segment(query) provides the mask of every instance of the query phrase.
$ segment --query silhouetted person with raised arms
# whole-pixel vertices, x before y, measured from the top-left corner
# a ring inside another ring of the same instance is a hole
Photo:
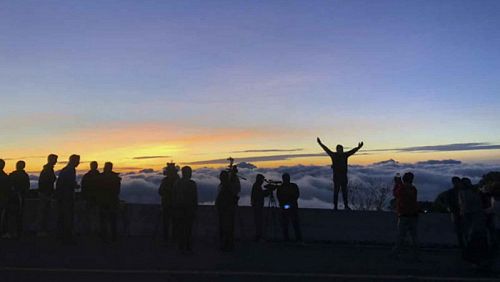
[[[348,182],[348,178],[347,174],[348,170],[348,158],[356,153],[363,146],[363,142],[360,142],[357,147],[347,152],[344,153],[343,146],[339,144],[336,148],[336,152],[331,151],[330,149],[321,142],[320,138],[317,138],[317,142],[323,149],[331,158],[332,162],[333,175],[334,189],[334,197],[333,201],[334,206],[334,210],[338,210],[338,194],[341,189],[344,203],[344,209],[350,210],[348,203],[348,190],[347,186]]]
[[[262,186],[264,182],[265,178],[263,174],[257,174],[255,182],[252,187],[251,196],[251,205],[253,209],[255,226],[255,236],[253,240],[258,241],[262,238],[263,224],[263,213],[264,203],[265,197],[268,197],[273,191],[269,189],[263,189]]]
[[[169,233],[172,227],[172,233],[175,241],[177,239],[175,234],[177,231],[173,229],[174,222],[172,201],[174,184],[180,179],[178,173],[178,169],[175,165],[175,163],[168,163],[163,172],[165,176],[162,180],[159,189],[159,193],[161,197],[162,211],[163,235],[164,243],[168,242],[169,238]]]
[[[16,233],[10,237],[19,238],[22,236],[23,228],[23,222],[24,206],[25,198],[26,194],[30,188],[30,183],[29,176],[24,170],[26,165],[24,161],[18,161],[16,164],[16,170],[9,175],[12,188],[9,198],[8,205],[8,220],[14,218],[16,223]]]
[[[173,205],[176,228],[179,251],[188,252],[192,252],[192,228],[196,215],[198,203],[197,184],[191,179],[192,175],[192,170],[190,166],[185,166],[181,169],[182,173],[182,178],[175,183],[173,189]]]
[[[220,182],[219,187],[219,191],[215,203],[216,208],[218,213],[219,223],[220,247],[221,251],[230,251],[234,249],[234,231],[235,211],[236,207],[234,198],[234,194],[232,190],[231,183],[229,177],[229,173],[226,171],[222,171],[219,176]]]
[[[4,172],[5,165],[5,161],[2,159],[0,159],[0,236],[3,236],[7,229],[6,221],[8,203],[10,192],[12,187],[9,176]]]
[[[418,253],[417,228],[419,209],[417,199],[417,189],[413,184],[414,176],[412,172],[407,172],[402,177],[403,184],[395,194],[396,200],[396,207],[398,218],[398,235],[395,246],[393,250],[393,255],[399,256],[402,245],[408,235],[409,235],[411,244],[413,257],[415,260],[419,260]]]
[[[39,209],[39,229],[38,236],[43,237],[47,236],[48,232],[48,220],[51,208],[51,202],[53,197],[54,189],[54,185],[57,178],[54,171],[54,167],[57,163],[58,159],[58,156],[54,154],[50,154],[47,158],[47,164],[45,164],[40,174],[38,182]]]
[[[96,198],[99,209],[100,227],[100,235],[103,241],[107,242],[111,239],[112,242],[116,242],[117,238],[117,216],[119,208],[119,197],[121,186],[121,179],[118,173],[113,172],[113,164],[110,162],[106,162],[102,173],[98,177],[98,183],[97,198]],[[109,229],[111,232],[111,238],[109,238],[108,233]]]
[[[98,169],[98,164],[95,160],[90,163],[90,170],[83,175],[81,182],[81,191],[83,198],[85,202],[85,212],[82,218],[83,219],[85,228],[90,232],[92,229],[93,223],[92,225],[91,219],[97,217],[97,195],[99,187],[99,179],[100,173]]]
[[[290,182],[290,176],[287,172],[282,175],[282,184],[277,186],[277,190],[276,194],[279,204],[281,212],[282,229],[283,235],[285,241],[289,241],[289,235],[288,231],[289,227],[289,223],[291,222],[294,229],[296,241],[302,242],[302,234],[299,221],[298,210],[298,200],[300,196],[299,187],[294,183]]]
[[[60,172],[56,184],[56,189],[55,193],[58,207],[58,224],[59,234],[64,244],[74,244],[75,242],[73,234],[74,228],[74,211],[75,191],[79,186],[76,180],[76,168],[80,163],[80,155],[71,155],[67,164]]]

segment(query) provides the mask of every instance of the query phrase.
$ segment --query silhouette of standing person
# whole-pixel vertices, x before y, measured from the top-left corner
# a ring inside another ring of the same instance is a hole
[[[398,256],[400,255],[401,247],[405,240],[407,235],[409,235],[411,244],[413,257],[415,260],[419,260],[418,253],[417,226],[419,209],[417,199],[417,188],[413,185],[414,173],[408,172],[404,174],[402,179],[403,183],[399,190],[397,190],[395,195],[396,199],[396,207],[398,218],[398,235],[395,246],[393,250],[393,255]]]
[[[81,182],[81,191],[83,198],[85,202],[85,209],[84,213],[82,217],[84,229],[91,234],[94,224],[92,223],[92,219],[96,219],[98,211],[97,202],[97,195],[99,187],[99,179],[100,173],[98,169],[98,164],[95,160],[90,163],[90,170],[83,175]]]
[[[230,251],[234,249],[234,232],[235,210],[236,208],[234,195],[229,177],[229,173],[226,171],[221,171],[219,178],[220,179],[219,190],[215,203],[216,208],[218,213],[219,223],[220,247],[221,251]]]
[[[347,186],[348,182],[348,178],[347,174],[348,170],[348,158],[356,153],[363,146],[363,142],[360,142],[357,147],[347,152],[344,153],[343,146],[339,144],[336,148],[336,152],[331,151],[330,149],[321,142],[320,138],[317,138],[317,142],[330,157],[332,161],[333,176],[334,188],[334,196],[333,200],[334,210],[338,210],[338,195],[341,189],[343,198],[344,205],[344,209],[350,210],[348,203],[348,190]]]
[[[11,184],[9,176],[4,172],[5,165],[5,161],[2,159],[0,159],[0,236],[3,236],[7,230],[6,219],[9,196],[11,189]]]
[[[100,234],[101,239],[105,242],[109,241],[108,231],[111,230],[111,241],[116,243],[117,237],[117,217],[119,206],[119,197],[121,186],[121,179],[116,172],[113,171],[113,164],[110,162],[106,162],[104,166],[103,171],[98,177],[98,189],[96,194],[96,198],[99,210]]]
[[[265,196],[266,197],[272,194],[272,190],[262,188],[265,178],[263,174],[257,174],[255,182],[252,187],[251,196],[251,205],[254,213],[255,231],[255,235],[254,240],[258,241],[262,238],[263,224],[263,212]]]
[[[51,207],[51,203],[54,191],[54,185],[57,178],[54,171],[54,167],[57,163],[58,159],[58,156],[54,154],[50,154],[47,158],[47,164],[45,164],[40,174],[38,182],[39,211],[39,229],[38,236],[43,237],[47,236],[48,232],[48,218],[50,213]]]
[[[79,187],[76,180],[76,168],[80,162],[80,155],[71,155],[68,163],[60,172],[56,184],[56,189],[55,193],[58,207],[58,224],[59,234],[64,244],[73,244],[75,243],[73,235],[74,223],[74,212],[75,190]]]
[[[173,206],[175,219],[178,244],[179,250],[186,252],[192,252],[192,227],[195,219],[198,204],[197,185],[191,178],[192,174],[192,170],[190,166],[185,166],[181,169],[182,173],[182,178],[175,183],[173,189]]]
[[[289,223],[291,222],[294,229],[295,234],[295,238],[298,242],[302,242],[302,234],[299,221],[298,210],[298,201],[300,194],[297,184],[290,182],[290,176],[287,172],[282,175],[282,184],[277,187],[277,191],[276,193],[280,207],[281,211],[282,223],[282,228],[283,236],[285,241],[289,241],[289,233],[288,235]]]
[[[165,176],[162,180],[158,191],[161,197],[162,211],[163,235],[164,243],[168,242],[169,238],[169,232],[171,228],[173,229],[174,224],[173,209],[172,203],[173,191],[174,185],[180,178],[178,174],[178,169],[175,165],[175,163],[167,163],[163,173]],[[171,231],[175,241],[177,239],[175,230]]]
[[[8,209],[8,219],[14,218],[16,223],[16,232],[12,237],[17,239],[22,236],[23,228],[23,221],[25,196],[30,188],[30,182],[28,174],[24,170],[26,165],[24,161],[18,161],[16,164],[16,170],[9,175],[12,188],[9,198]]]

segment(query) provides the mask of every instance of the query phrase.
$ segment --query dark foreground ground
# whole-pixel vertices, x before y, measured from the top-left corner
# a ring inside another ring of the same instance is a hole
[[[493,273],[488,274],[480,273],[472,266],[462,261],[458,249],[446,248],[431,248],[423,249],[421,255],[422,262],[412,262],[410,258],[403,256],[400,260],[389,256],[391,247],[382,245],[315,243],[298,244],[278,242],[238,242],[235,252],[227,253],[219,252],[213,242],[197,242],[192,255],[179,254],[173,246],[165,246],[146,237],[123,238],[120,242],[113,244],[104,244],[95,239],[80,239],[76,246],[61,246],[52,239],[31,237],[20,241],[10,240],[0,240],[0,282],[19,281],[86,281],[240,281],[401,281],[500,281],[500,265],[497,260]]]

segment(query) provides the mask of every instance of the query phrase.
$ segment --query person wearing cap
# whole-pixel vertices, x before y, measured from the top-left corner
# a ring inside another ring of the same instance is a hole
[[[255,182],[252,187],[251,196],[251,204],[253,211],[254,215],[255,231],[255,236],[253,240],[258,241],[262,238],[263,222],[263,217],[264,199],[269,196],[272,192],[272,190],[268,189],[263,190],[262,186],[264,182],[265,178],[263,174],[257,174]]]
[[[344,210],[350,210],[348,202],[348,190],[347,186],[348,182],[348,178],[347,174],[348,170],[348,158],[356,153],[363,146],[363,142],[359,142],[358,146],[347,152],[344,152],[343,146],[339,144],[336,148],[336,152],[331,151],[329,148],[322,143],[318,136],[317,141],[322,148],[330,157],[332,161],[334,192],[333,202],[334,210],[338,210],[338,197],[339,191],[342,191],[342,195],[344,204]]]
[[[172,198],[173,188],[175,184],[180,178],[178,174],[178,169],[173,162],[167,164],[163,171],[164,176],[165,176],[162,180],[158,191],[161,198],[162,212],[163,235],[163,239],[166,244],[169,240],[170,233],[169,235],[170,230],[172,230],[173,236],[175,241],[175,231],[172,227],[175,225],[173,221],[173,213]]]
[[[57,178],[54,171],[54,167],[57,163],[58,159],[58,156],[54,154],[50,154],[47,158],[47,164],[45,164],[40,174],[38,182],[39,209],[39,231],[38,236],[42,237],[47,236],[48,228],[48,219],[50,212],[51,207],[51,203],[54,191],[54,185]]]

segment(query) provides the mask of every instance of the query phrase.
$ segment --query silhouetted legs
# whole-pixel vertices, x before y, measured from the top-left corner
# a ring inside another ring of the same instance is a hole
[[[412,252],[415,258],[419,257],[418,256],[417,230],[418,217],[415,216],[411,217],[404,217],[402,216],[398,218],[398,237],[393,251],[395,254],[399,254],[401,247],[405,240],[408,234],[410,238],[410,244]]]
[[[40,235],[46,235],[48,231],[48,219],[51,207],[51,197],[52,196],[41,193],[39,193],[39,229]]]
[[[117,208],[110,205],[103,205],[99,207],[100,229],[100,235],[102,239],[106,242],[109,240],[108,231],[111,230],[111,241],[115,242],[117,239]]]
[[[219,224],[220,238],[221,250],[226,251],[231,251],[234,247],[234,229],[235,213],[235,209],[230,209],[232,210],[219,211]]]
[[[74,223],[74,200],[72,196],[70,197],[62,197],[58,199],[58,223],[59,235],[61,236],[63,243],[73,243],[74,239],[73,235]]]
[[[176,216],[176,224],[177,222],[176,231],[177,241],[179,249],[183,251],[191,251],[192,241],[192,228],[194,220],[194,213],[184,208],[175,210]]]
[[[4,233],[8,231],[7,220],[7,204],[5,203],[1,203],[0,206],[0,236],[4,235]]]
[[[460,247],[460,248],[464,248],[465,244],[464,237],[464,225],[462,216],[459,214],[453,214],[453,219],[454,227],[457,238],[458,243]]]
[[[9,237],[11,236],[9,229],[11,225],[10,222],[14,219],[16,229],[16,233],[12,237],[16,238],[20,238],[22,234],[23,230],[23,205],[24,201],[16,197],[10,199],[5,213],[5,220],[6,236]]]
[[[338,208],[338,195],[341,190],[344,204],[344,209],[350,209],[348,203],[348,190],[347,185],[348,181],[347,180],[347,176],[340,176],[342,177],[335,176],[333,181],[334,183],[334,200],[333,198],[334,209],[337,210]]]
[[[263,224],[263,208],[261,207],[253,207],[254,216],[255,228],[255,238],[253,238],[257,241],[260,240],[262,236]]]
[[[302,241],[302,235],[299,222],[298,213],[298,209],[294,208],[289,208],[291,209],[281,209],[282,213],[282,227],[283,237],[285,241],[289,241],[289,237],[288,230],[290,220],[292,224],[294,229],[295,235],[295,239],[298,241]]]
[[[163,234],[163,238],[165,242],[168,242],[169,238],[170,227],[174,225],[173,222],[174,222],[172,214],[173,211],[171,207],[163,206],[162,207],[162,214]],[[174,240],[177,240],[174,230],[172,230],[172,236]]]

